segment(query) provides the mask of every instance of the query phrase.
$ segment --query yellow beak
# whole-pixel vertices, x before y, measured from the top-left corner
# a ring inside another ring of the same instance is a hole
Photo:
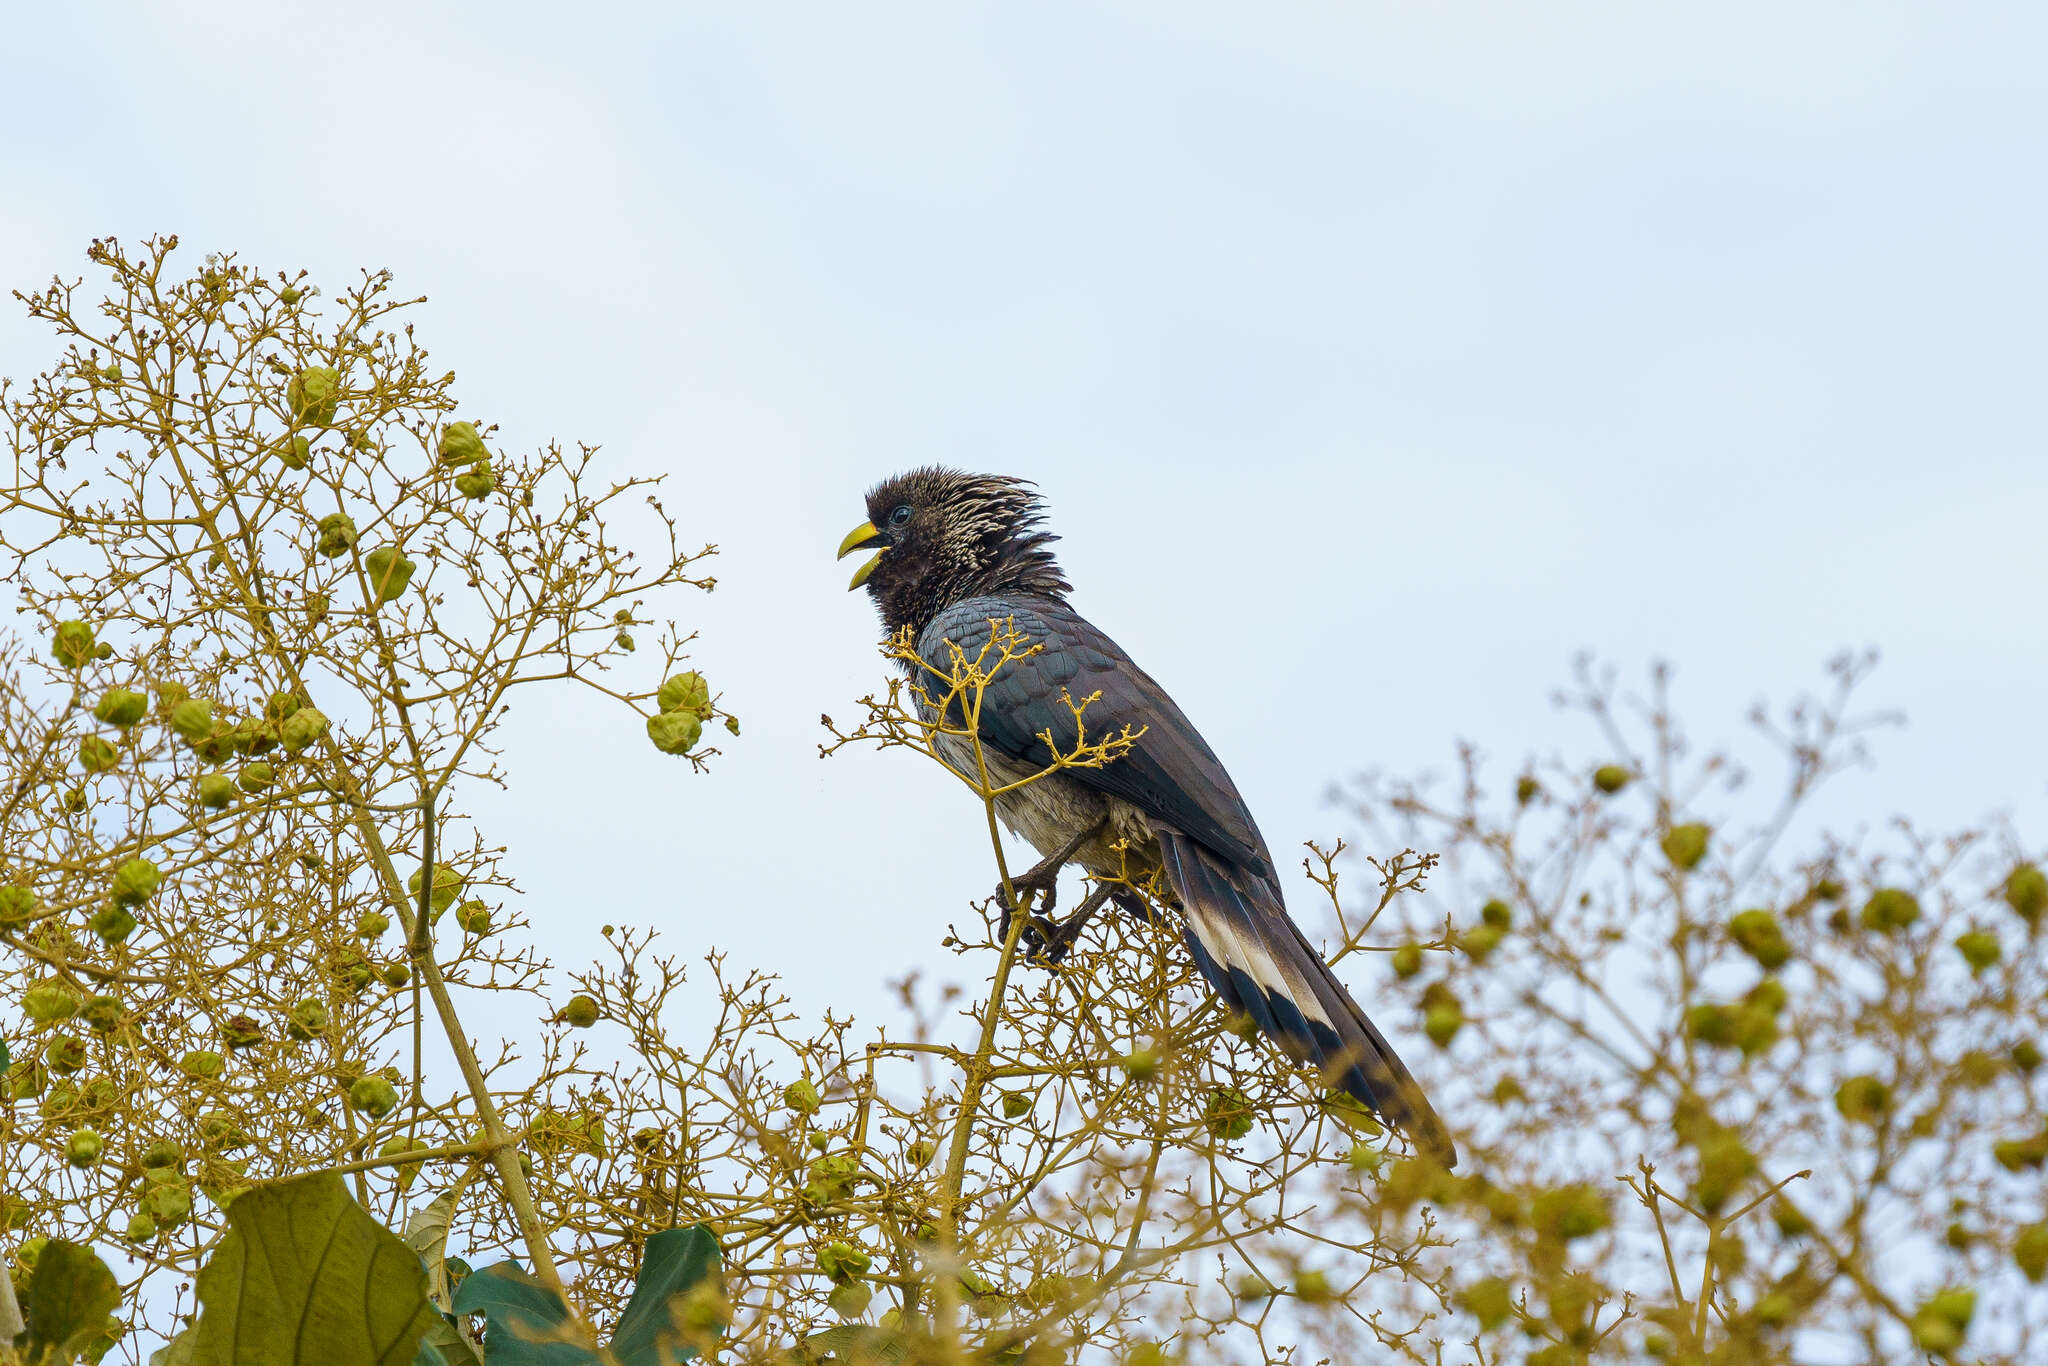
[[[882,534],[871,522],[864,522],[847,534],[840,544],[836,558],[840,560]],[[849,584],[849,591],[859,589],[873,572],[887,547],[883,547],[858,567]]]

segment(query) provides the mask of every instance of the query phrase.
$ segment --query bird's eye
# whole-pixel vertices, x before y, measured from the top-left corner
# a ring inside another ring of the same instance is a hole
[[[908,505],[902,505],[894,509],[889,515],[889,521],[892,526],[901,526],[907,524],[912,516],[912,508]]]

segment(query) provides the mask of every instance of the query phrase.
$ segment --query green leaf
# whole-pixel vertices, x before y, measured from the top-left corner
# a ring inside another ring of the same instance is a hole
[[[434,1305],[443,1310],[450,1308],[451,1296],[445,1263],[445,1245],[452,1217],[466,1181],[465,1178],[413,1213],[407,1220],[403,1239],[419,1256],[428,1270],[430,1282],[429,1293]]]
[[[413,1366],[482,1366],[476,1350],[462,1335],[459,1329],[445,1317],[438,1316],[422,1338]]]
[[[195,1366],[404,1366],[414,1361],[417,1343],[436,1316],[425,1295],[426,1273],[414,1251],[355,1204],[340,1176],[321,1173],[245,1192],[228,1207],[229,1230],[198,1277],[197,1296],[203,1308],[191,1359]]]
[[[716,1237],[702,1224],[688,1229],[668,1229],[654,1235],[645,1246],[640,1273],[632,1295],[620,1319],[610,1349],[621,1366],[669,1366],[692,1359],[697,1354],[675,1322],[672,1303],[700,1283],[719,1275],[720,1257]]]
[[[465,1278],[455,1297],[454,1312],[458,1317],[480,1313],[486,1315],[485,1366],[595,1366],[602,1361],[589,1345],[585,1333],[562,1298],[512,1261],[507,1261],[477,1270]]]
[[[188,1327],[179,1333],[164,1347],[153,1353],[149,1359],[148,1366],[193,1366],[197,1332],[196,1327]]]
[[[896,1366],[905,1360],[908,1347],[903,1335],[890,1330],[867,1325],[843,1325],[807,1336],[789,1355],[789,1360],[802,1366],[886,1366]]]
[[[114,1275],[89,1248],[54,1238],[42,1248],[27,1290],[25,1360],[68,1364],[104,1333],[108,1318],[120,1304],[120,1294]]]

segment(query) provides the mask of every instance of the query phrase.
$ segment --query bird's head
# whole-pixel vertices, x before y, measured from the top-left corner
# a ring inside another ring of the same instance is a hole
[[[891,634],[907,626],[918,630],[945,606],[968,597],[1007,591],[1060,597],[1070,589],[1046,545],[1057,538],[1042,528],[1043,504],[1028,481],[1006,476],[972,474],[941,467],[926,467],[897,475],[875,486],[866,497],[868,519],[847,535],[839,547],[839,558],[862,551],[870,554],[853,575],[849,589],[867,587]]]

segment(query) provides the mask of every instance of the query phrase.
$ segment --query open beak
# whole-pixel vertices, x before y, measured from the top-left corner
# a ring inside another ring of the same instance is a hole
[[[883,533],[870,522],[864,522],[847,534],[840,544],[836,558],[843,559],[849,554],[880,537]],[[883,546],[857,568],[849,584],[849,591],[859,589],[873,572],[887,547]]]

